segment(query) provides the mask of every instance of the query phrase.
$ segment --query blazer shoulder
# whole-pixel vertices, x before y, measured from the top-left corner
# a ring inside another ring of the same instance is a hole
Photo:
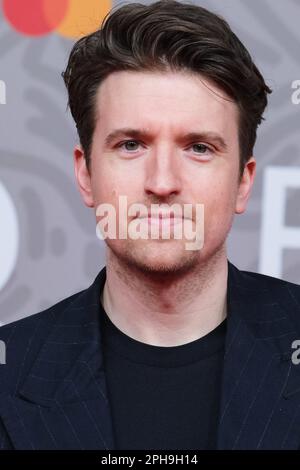
[[[5,363],[9,363],[17,367],[19,362],[23,362],[25,358],[33,358],[39,351],[43,345],[51,330],[58,320],[60,315],[86,290],[82,290],[62,299],[51,306],[45,309],[35,313],[1,326],[0,329],[0,343],[1,351],[5,350]],[[0,358],[0,363],[3,364],[3,358]],[[3,371],[1,366],[0,370]]]
[[[287,289],[292,291],[298,298],[300,295],[300,285],[283,279],[264,274],[256,272],[248,271],[241,271],[242,274],[248,277],[249,280],[258,281],[262,287],[272,288]]]
[[[19,319],[0,326],[0,336],[6,336],[10,334],[12,330],[19,329],[27,330],[28,329],[35,328],[36,324],[41,322],[45,325],[48,323],[53,323],[57,318],[61,312],[62,312],[80,296],[86,289],[84,289],[60,300],[45,309],[23,317]]]
[[[46,309],[4,325],[0,327],[0,350],[1,354],[0,361],[0,394],[8,391],[12,391],[16,386],[28,373],[46,341],[53,327],[59,319],[59,316],[85,291],[80,291],[59,301]]]
[[[299,331],[300,331],[300,285],[289,281],[260,273],[247,271],[241,271],[243,278],[247,281],[247,285],[254,290],[258,288],[264,290],[267,294],[269,298],[281,305],[282,310],[289,314],[290,316],[296,324]]]

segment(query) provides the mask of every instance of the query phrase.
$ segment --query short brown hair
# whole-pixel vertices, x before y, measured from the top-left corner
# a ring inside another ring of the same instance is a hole
[[[247,50],[223,18],[202,7],[173,0],[163,0],[147,5],[136,3],[126,4],[110,11],[103,20],[100,29],[78,40],[72,48],[66,69],[62,75],[68,91],[68,104],[75,122],[82,147],[84,151],[88,170],[90,171],[90,153],[95,124],[95,98],[100,84],[111,72],[124,70],[143,71],[187,70],[198,73],[214,82],[235,101],[239,109],[240,177],[246,163],[252,154],[258,126],[264,118],[262,116],[267,104],[267,94],[271,92]]]

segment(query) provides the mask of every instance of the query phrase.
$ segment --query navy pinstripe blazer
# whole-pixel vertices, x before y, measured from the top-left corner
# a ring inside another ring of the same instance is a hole
[[[6,364],[0,365],[0,445],[2,449],[116,449],[101,345],[101,330],[99,322],[99,311],[100,293],[106,278],[106,269],[103,268],[89,287],[57,303],[46,310],[9,324],[0,328],[0,337],[6,344]],[[292,363],[292,342],[300,337],[300,286],[285,281],[255,273],[241,271],[228,261],[228,318],[218,436],[218,449],[298,449],[300,445],[300,366]]]

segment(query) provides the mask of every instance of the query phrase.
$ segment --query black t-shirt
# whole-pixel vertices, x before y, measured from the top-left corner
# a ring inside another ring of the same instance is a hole
[[[215,329],[203,337],[183,345],[168,347],[151,345],[135,340],[124,333],[114,325],[101,306],[101,315],[103,338],[103,350],[108,390],[108,396],[110,403],[115,437],[116,449],[129,450],[186,450],[215,449],[216,445],[225,336],[226,330],[226,319]]]

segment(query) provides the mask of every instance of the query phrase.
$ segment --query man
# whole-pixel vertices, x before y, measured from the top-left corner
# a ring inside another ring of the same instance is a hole
[[[267,103],[267,94],[271,92],[247,51],[223,19],[198,6],[171,1],[160,1],[149,5],[129,4],[112,11],[98,31],[79,40],[72,49],[64,77],[69,96],[69,105],[77,127],[80,140],[74,151],[75,176],[85,205],[94,209],[98,228],[106,242],[106,264],[89,288],[64,299],[46,310],[1,328],[1,338],[7,346],[6,365],[1,367],[1,389],[0,414],[2,449],[295,449],[300,446],[300,369],[292,359],[294,341],[300,338],[300,286],[260,274],[241,271],[227,260],[226,241],[235,215],[245,211],[255,176],[256,163],[253,153],[257,130]],[[111,220],[103,219],[103,208],[115,208],[116,224],[125,236],[104,236]],[[200,235],[199,246],[186,249],[191,230]],[[119,205],[124,196],[131,209],[124,216]],[[189,228],[180,238],[174,235],[179,225]],[[134,237],[134,228],[137,221],[141,232],[149,237]],[[134,211],[134,204],[141,204],[147,211]],[[184,212],[177,209],[190,206],[193,210]]]

